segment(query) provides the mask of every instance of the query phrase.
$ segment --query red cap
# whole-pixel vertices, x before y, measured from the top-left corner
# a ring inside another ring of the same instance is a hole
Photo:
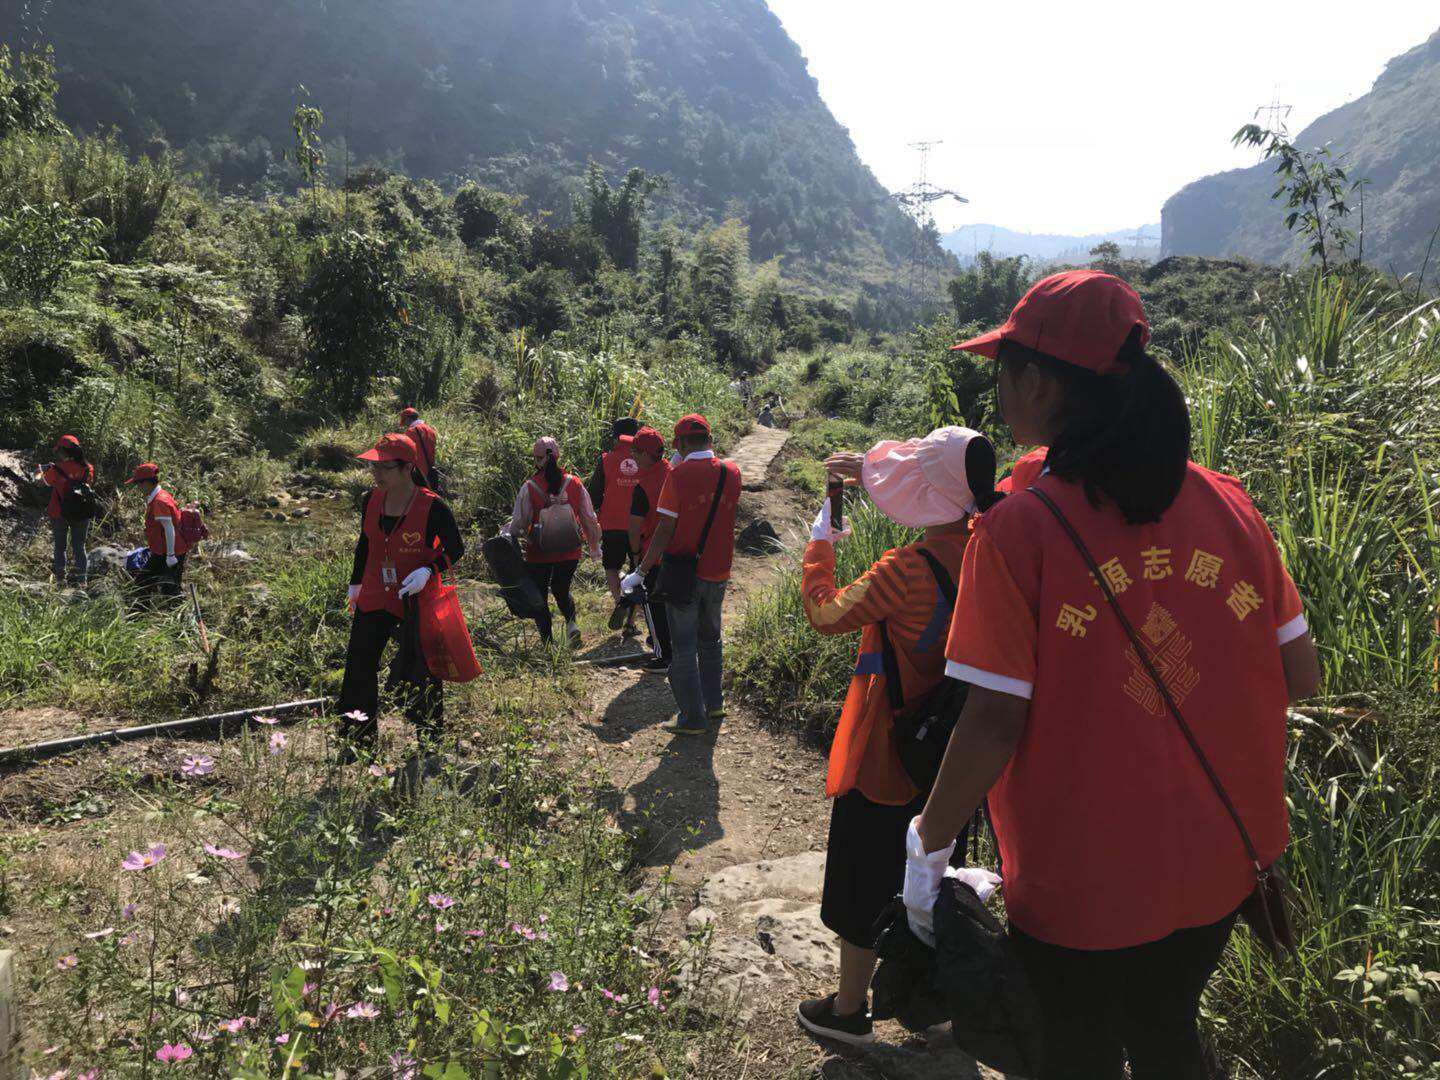
[[[1043,354],[1102,375],[1123,373],[1128,366],[1117,357],[1136,326],[1142,327],[1141,346],[1149,341],[1150,329],[1139,296],[1130,285],[1113,275],[1093,270],[1078,270],[1054,274],[1038,281],[1017,304],[1006,323],[999,328],[951,347],[995,359],[1002,341],[1010,340]]]
[[[658,431],[649,426],[645,426],[640,428],[632,438],[633,450],[646,452],[657,458],[663,456],[664,450],[664,441]]]
[[[146,462],[137,465],[134,469],[131,477],[124,482],[128,485],[143,481],[159,481],[159,469],[155,463]]]
[[[416,459],[415,444],[408,435],[390,433],[381,436],[373,448],[356,456],[361,460],[373,462],[384,461],[399,461],[414,464]]]
[[[81,445],[77,437],[71,434],[65,434],[58,439],[55,445],[55,449],[67,448],[79,449]]]
[[[678,438],[689,435],[711,435],[711,430],[709,424],[705,417],[699,414],[688,414],[678,421],[675,428],[675,436]]]
[[[402,421],[410,422],[419,419],[420,413],[413,407],[405,407],[400,414]]]

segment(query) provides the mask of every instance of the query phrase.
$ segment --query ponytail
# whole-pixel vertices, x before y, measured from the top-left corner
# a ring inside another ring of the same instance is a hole
[[[1165,367],[1143,350],[1141,328],[1135,328],[1118,355],[1128,366],[1123,374],[1102,376],[1044,355],[1006,345],[1005,363],[1035,364],[1061,381],[1065,395],[1059,419],[1060,431],[1051,444],[1046,463],[1050,473],[1082,484],[1090,504],[1098,506],[1104,498],[1114,503],[1129,524],[1156,523],[1180,494],[1189,461],[1191,432],[1188,408],[1182,391]]]
[[[565,474],[558,466],[554,452],[548,454],[543,472],[550,495],[559,495],[565,483]]]

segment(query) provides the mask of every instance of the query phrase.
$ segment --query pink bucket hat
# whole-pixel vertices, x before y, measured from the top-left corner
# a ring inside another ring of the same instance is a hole
[[[865,456],[861,476],[863,486],[878,509],[890,519],[906,527],[921,528],[953,523],[976,511],[978,500],[994,493],[995,453],[987,437],[971,429],[951,425],[934,431],[922,439],[878,442]]]
[[[554,455],[558,463],[560,452],[560,448],[557,440],[551,436],[546,436],[537,439],[534,445],[532,453],[541,453],[548,452]]]

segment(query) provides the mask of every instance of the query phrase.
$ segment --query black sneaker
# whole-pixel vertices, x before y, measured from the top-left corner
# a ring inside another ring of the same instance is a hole
[[[670,666],[670,662],[661,657],[652,657],[641,665],[642,669],[646,671],[657,672],[668,672]]]
[[[837,1016],[833,1008],[836,995],[832,994],[823,998],[811,999],[801,1002],[797,1009],[797,1022],[808,1032],[818,1037],[853,1045],[864,1045],[873,1042],[873,1028],[868,1009],[864,1008],[849,1016]]]

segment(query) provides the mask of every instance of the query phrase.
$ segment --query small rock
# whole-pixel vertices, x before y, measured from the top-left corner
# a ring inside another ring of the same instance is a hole
[[[210,559],[241,564],[253,563],[256,559],[242,548],[237,545],[229,548],[218,550],[210,555]]]
[[[686,919],[687,928],[694,932],[709,926],[716,921],[717,915],[713,910],[703,907],[697,907],[689,913]]]
[[[821,921],[819,905],[784,899],[764,899],[742,905],[739,913],[747,918],[754,917],[756,940],[764,950],[793,966],[801,968],[813,974],[824,976],[838,972],[839,956],[835,935]]]
[[[764,519],[755,519],[745,526],[737,538],[737,546],[743,553],[757,555],[773,553],[783,546],[779,536],[771,523]]]
[[[111,572],[119,572],[124,570],[127,552],[118,547],[107,545],[100,545],[88,551],[89,565],[89,572],[91,576]]]
[[[273,518],[276,522],[283,523],[289,521],[289,517],[285,512],[277,511],[274,514]]]
[[[292,516],[298,519],[307,517],[312,514],[312,509],[307,506],[304,506],[293,509]]]
[[[745,902],[762,898],[782,897],[813,902],[819,902],[823,885],[825,852],[810,852],[786,858],[739,865],[722,870],[705,881],[698,890],[699,905],[715,909],[731,908]]]
[[[266,498],[265,502],[267,506],[274,508],[281,506],[281,500],[278,495],[272,494]]]
[[[267,509],[261,515],[264,520],[270,521],[275,519],[275,512]]]

